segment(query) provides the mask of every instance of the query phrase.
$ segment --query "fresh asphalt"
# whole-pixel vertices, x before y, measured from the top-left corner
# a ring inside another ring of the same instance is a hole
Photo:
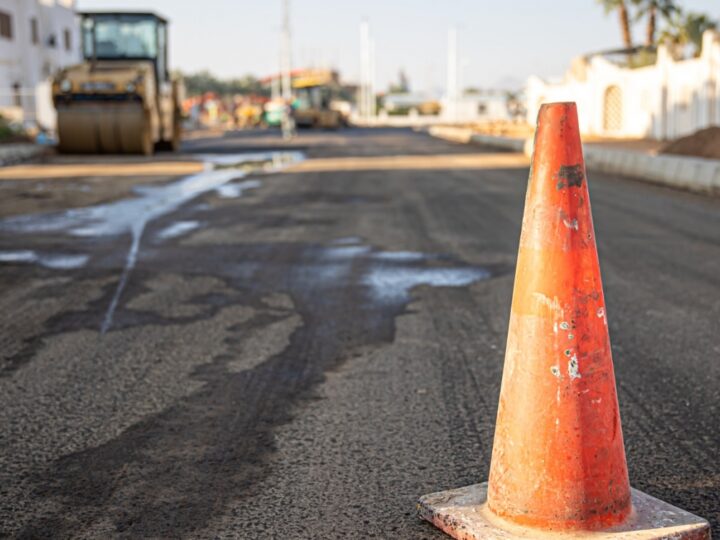
[[[524,166],[377,168],[366,164],[382,156],[447,156],[495,152],[489,149],[452,144],[407,130],[347,130],[336,133],[304,132],[290,144],[271,132],[237,133],[185,143],[188,155],[298,150],[306,154],[303,168],[248,173],[231,183],[254,181],[229,196],[211,188],[173,205],[143,226],[134,264],[128,265],[133,233],[118,229],[72,234],[33,214],[40,210],[77,219],[77,206],[111,205],[134,195],[116,186],[139,182],[122,178],[2,181],[5,214],[0,221],[0,538],[444,538],[415,515],[415,501],[420,495],[487,479],[527,172]],[[720,531],[720,429],[720,200],[588,172],[604,284],[631,485],[712,521],[716,536]],[[347,158],[348,168],[312,167],[327,158]],[[110,324],[100,331],[116,296]],[[163,186],[178,179],[147,179]]]

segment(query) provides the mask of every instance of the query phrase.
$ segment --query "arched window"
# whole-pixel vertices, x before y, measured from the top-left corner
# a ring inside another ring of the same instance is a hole
[[[604,94],[603,113],[603,128],[605,132],[617,132],[621,131],[623,122],[622,107],[622,93],[618,86],[613,85],[607,88]]]

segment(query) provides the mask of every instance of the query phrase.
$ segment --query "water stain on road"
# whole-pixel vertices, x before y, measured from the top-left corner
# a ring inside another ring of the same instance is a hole
[[[261,182],[257,180],[248,180],[243,182],[220,185],[216,190],[217,194],[222,198],[237,198],[242,196],[243,192],[249,189],[260,187]]]
[[[156,324],[181,325],[215,316],[229,305],[249,307],[255,315],[231,328],[235,337],[227,340],[225,352],[195,370],[191,377],[202,386],[170,407],[148,415],[103,444],[61,457],[47,467],[39,467],[32,479],[38,509],[19,536],[29,537],[102,533],[140,537],[200,537],[212,517],[223,513],[230,501],[252,501],[259,482],[273,471],[274,429],[290,420],[303,401],[318,399],[316,388],[326,374],[365,350],[394,342],[396,317],[405,314],[416,287],[457,288],[507,273],[508,267],[476,266],[449,255],[401,250],[383,250],[355,236],[339,236],[326,242],[296,241],[209,243],[162,242],[143,251],[142,264],[126,290],[127,299],[146,292],[143,281],[167,273],[209,276],[223,283],[229,292],[199,295],[191,300],[196,308],[189,314],[158,313],[138,310],[119,300],[135,262],[146,223],[169,214],[199,194],[214,190],[240,177],[231,157],[223,157],[221,168],[165,186],[143,188],[138,194],[139,202],[120,201],[108,205],[51,215],[16,218],[0,223],[0,229],[23,233],[52,232],[74,236],[115,236],[130,233],[133,241],[120,283],[90,310],[62,313],[47,324],[43,347],[48,347],[48,337],[80,327],[96,328],[98,313],[106,308],[103,329],[119,333],[136,325]],[[305,192],[284,198],[276,196],[245,206],[241,218],[232,204],[220,205],[203,215],[202,227],[242,221],[274,230],[274,215],[308,226],[301,212],[304,203],[357,210],[363,205],[379,204],[373,196],[351,193]],[[246,341],[258,332],[290,317],[298,319],[284,349],[257,360],[252,367],[238,372],[231,363],[244,354]],[[196,223],[180,212],[163,230],[166,238],[184,234]],[[281,294],[291,300],[289,308],[279,308],[266,300]],[[122,213],[127,208],[143,217],[142,227]],[[100,338],[95,346],[108,346]]]
[[[38,517],[24,532],[27,536],[40,535],[45,531],[69,532],[98,522],[112,523],[116,532],[136,536],[192,536],[200,533],[212,517],[223,511],[229,501],[252,500],[255,487],[271,471],[275,427],[290,420],[293,409],[307,400],[317,399],[314,388],[323,380],[326,372],[351,359],[360,350],[393,342],[396,317],[405,313],[414,286],[461,287],[507,272],[507,268],[473,266],[447,255],[402,251],[384,251],[353,238],[352,244],[340,239],[323,244],[289,243],[186,246],[177,243],[159,252],[150,251],[143,257],[143,273],[156,276],[168,267],[180,274],[210,274],[238,293],[232,301],[255,309],[255,316],[234,328],[237,338],[228,340],[226,352],[196,370],[192,378],[203,381],[203,387],[164,411],[151,415],[103,445],[63,457],[36,479],[40,496],[52,500],[60,509]],[[232,361],[243,354],[245,340],[277,322],[298,314],[303,322],[294,329],[285,348],[241,372],[231,368]],[[116,331],[120,332],[136,319],[130,310],[118,309]],[[268,306],[265,299],[280,294],[292,299],[291,310]],[[217,298],[204,298],[211,305],[223,307]]]
[[[205,171],[165,185],[157,186],[139,186],[135,188],[136,197],[95,206],[56,213],[19,216],[0,221],[0,230],[17,233],[66,233],[74,236],[87,237],[115,236],[130,233],[131,243],[125,258],[125,263],[114,295],[110,302],[100,328],[102,334],[111,328],[115,311],[129,276],[136,264],[142,237],[147,226],[151,222],[178,209],[181,205],[210,190],[223,190],[220,195],[226,197],[240,197],[243,191],[260,185],[257,180],[247,181],[234,187],[228,186],[231,181],[238,180],[253,171],[264,172],[277,171],[304,158],[300,152],[273,152],[230,155],[209,155],[201,158],[206,167]]]
[[[199,221],[191,220],[181,220],[183,221],[178,221],[161,230],[157,235],[158,239],[165,240],[179,237],[198,228],[202,225]]]
[[[14,251],[0,251],[0,263],[34,263],[47,268],[61,270],[65,270],[81,268],[87,263],[89,256],[82,254],[39,254],[35,251],[31,250],[18,250]]]

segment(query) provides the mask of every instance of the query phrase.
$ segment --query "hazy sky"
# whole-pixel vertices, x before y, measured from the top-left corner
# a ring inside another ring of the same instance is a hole
[[[622,46],[615,15],[606,16],[595,0],[291,0],[293,66],[339,67],[344,80],[358,80],[360,50],[359,26],[364,17],[368,19],[377,49],[377,79],[382,90],[404,69],[414,90],[442,89],[445,79],[448,28],[454,24],[458,29],[459,53],[463,86],[495,87],[521,83],[531,74],[549,77],[562,75],[573,56],[585,52]],[[187,72],[205,69],[222,76],[239,76],[250,73],[261,76],[277,71],[282,0],[78,0],[79,9],[118,9],[155,10],[171,19],[171,65]],[[689,10],[706,12],[720,20],[720,0],[679,0]],[[634,27],[634,37],[639,43],[644,37],[643,21]]]

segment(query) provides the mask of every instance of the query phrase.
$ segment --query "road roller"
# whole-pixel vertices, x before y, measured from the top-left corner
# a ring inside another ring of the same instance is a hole
[[[342,124],[342,113],[333,106],[339,92],[339,86],[336,73],[328,70],[307,70],[295,78],[292,85],[296,100],[293,113],[296,124],[299,128],[311,128],[338,129]]]
[[[154,13],[146,12],[81,12],[81,23],[83,62],[63,69],[54,78],[52,88],[53,100],[57,113],[58,150],[64,153],[129,153],[150,155],[157,149],[176,151],[181,142],[181,106],[183,89],[182,80],[171,76],[168,66],[168,20]]]

